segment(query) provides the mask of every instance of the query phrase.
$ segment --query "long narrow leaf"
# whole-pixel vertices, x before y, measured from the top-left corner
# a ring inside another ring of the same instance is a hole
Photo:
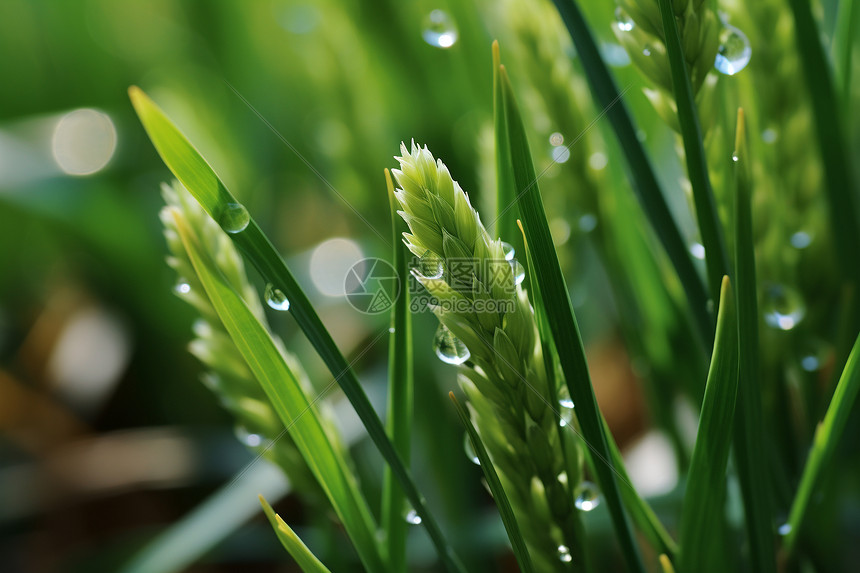
[[[806,462],[798,490],[790,511],[784,545],[787,553],[791,554],[801,533],[808,510],[809,503],[825,472],[833,468],[832,463],[839,442],[854,407],[860,387],[860,336],[858,336],[839,381],[823,421],[818,426],[815,432],[812,449]]]
[[[737,340],[737,316],[729,278],[725,277],[722,283],[715,344],[702,405],[698,431],[689,471],[680,524],[678,570],[688,572],[720,571],[719,560],[724,547],[721,533],[723,526],[723,509],[726,485],[726,470],[732,434],[726,430],[732,427],[738,383]]]
[[[284,547],[290,554],[304,573],[330,573],[329,569],[313,554],[296,534],[282,518],[274,512],[272,508],[262,495],[259,495],[259,501],[278,538]]]
[[[552,239],[542,202],[521,116],[504,66],[500,66],[512,163],[523,227],[544,303],[550,311],[547,317],[571,397],[576,405],[577,415],[587,444],[599,459],[595,464],[599,480],[604,492],[623,553],[631,570],[641,572],[645,570],[629,521],[623,507],[601,418],[591,383],[579,329]]]
[[[597,105],[605,110],[628,164],[633,187],[654,231],[664,247],[684,289],[701,339],[709,348],[713,340],[713,318],[708,310],[708,295],[692,262],[689,251],[673,218],[660,188],[653,168],[637,135],[629,113],[610,73],[602,59],[594,38],[575,0],[553,0],[573,40]]]
[[[392,306],[391,331],[389,353],[389,364],[387,428],[391,439],[403,461],[409,464],[413,411],[413,378],[412,322],[409,306],[409,290],[404,283],[401,287],[401,293]],[[390,468],[386,467],[383,479],[382,527],[386,535],[390,568],[394,573],[406,571],[406,542],[409,524],[404,518],[405,507],[403,491],[393,478]],[[385,175],[392,215],[393,255],[395,274],[405,280],[408,275],[406,248],[401,239],[405,224],[402,218],[398,216],[393,182],[389,170],[385,169]]]
[[[195,236],[181,217],[175,217],[178,232],[196,272],[217,314],[254,375],[260,383],[309,467],[322,487],[353,542],[363,563],[369,571],[386,571],[379,549],[373,517],[343,457],[330,441],[320,420],[315,406],[291,371],[265,327],[259,322],[239,294],[235,292],[211,260],[202,251]]]
[[[493,96],[494,118],[495,160],[497,183],[496,206],[494,231],[497,236],[509,238],[517,252],[522,252],[523,245],[519,240],[519,235],[516,231],[516,222],[518,218],[518,209],[516,203],[516,190],[509,158],[510,154],[507,130],[507,124],[504,112],[503,91],[502,83],[499,76],[500,52],[498,40],[492,43],[493,69]]]
[[[304,292],[274,247],[251,217],[244,231],[230,235],[238,248],[257,269],[264,278],[282,291],[290,301],[290,312],[335,378],[365,427],[370,437],[391,469],[418,514],[441,558],[450,571],[458,571],[462,568],[433,516],[429,511],[412,478],[389,439],[381,422],[349,364],[335,344]],[[227,208],[236,201],[204,159],[153,101],[138,88],[132,87],[129,92],[133,105],[149,136],[166,165],[195,197],[212,217],[218,220]]]
[[[713,299],[717,302],[722,279],[729,271],[728,257],[709,177],[700,124],[673,8],[672,0],[658,0],[670,66],[673,86],[684,147],[688,174],[692,186],[696,215],[705,251],[708,285]]]
[[[763,438],[764,433],[759,370],[759,349],[757,292],[751,206],[751,183],[750,160],[747,148],[743,109],[738,109],[735,150],[733,157],[735,172],[735,286],[737,294],[738,324],[738,389],[733,441],[746,518],[746,528],[754,570],[764,573],[776,573],[774,548],[770,492],[766,480],[769,472]]]
[[[850,148],[843,133],[842,122],[838,114],[840,109],[831,74],[831,67],[825,56],[809,0],[789,0],[793,13],[799,52],[807,85],[810,91],[820,151],[826,180],[825,190],[828,194],[828,202],[836,250],[840,261],[839,267],[846,273],[846,279],[852,283],[854,296],[850,319],[851,331],[855,332],[860,324],[860,307],[857,303],[857,294],[860,290],[860,267],[856,260],[856,254],[860,248],[860,214],[857,210],[857,189],[849,157]]]
[[[486,449],[476,429],[472,423],[467,409],[456,398],[452,391],[448,393],[467,432],[491,492],[498,508],[515,556],[520,567],[521,573],[529,573],[534,571],[525,541],[521,533],[512,508]]]

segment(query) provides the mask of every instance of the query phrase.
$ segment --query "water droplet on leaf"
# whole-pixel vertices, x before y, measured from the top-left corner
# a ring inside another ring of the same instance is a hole
[[[228,233],[235,234],[241,232],[246,229],[250,221],[250,216],[247,210],[243,205],[236,203],[229,203],[224,208],[219,219],[219,223],[223,230]]]
[[[594,214],[588,213],[581,215],[578,221],[578,225],[579,229],[582,233],[589,233],[595,229],[598,223],[597,218]]]
[[[787,536],[791,531],[793,527],[788,523],[786,523],[779,526],[778,531],[779,535],[783,536]]]
[[[286,311],[290,309],[290,302],[281,290],[276,288],[270,283],[265,287],[265,298],[268,306],[275,310]]]
[[[700,260],[704,260],[705,256],[705,248],[701,243],[695,242],[690,246],[689,250],[693,257]]]
[[[428,279],[438,279],[442,277],[444,273],[444,263],[443,259],[433,252],[428,249],[418,260],[413,269],[416,272],[422,277]]]
[[[187,294],[191,292],[191,287],[189,283],[184,279],[180,279],[177,283],[174,288],[175,292],[181,295]]]
[[[432,46],[443,49],[449,48],[457,42],[458,38],[458,32],[455,23],[448,13],[439,9],[435,9],[428,14],[424,21],[422,29],[422,36],[425,42]]]
[[[558,553],[559,560],[564,563],[569,563],[572,561],[572,557],[570,551],[568,547],[564,545],[559,545],[557,549]]]
[[[810,234],[804,231],[798,231],[791,235],[790,242],[793,247],[799,249],[804,249],[810,245],[812,241],[812,238]]]
[[[617,7],[615,12],[616,22],[618,29],[625,32],[629,32],[633,29],[635,25],[633,20],[621,7]]]
[[[515,254],[515,250],[513,246],[507,242],[501,241],[501,245],[503,250],[505,259],[509,261],[513,260]]]
[[[764,318],[767,325],[780,330],[791,330],[804,318],[806,310],[804,302],[800,294],[792,288],[779,284],[771,284],[766,286],[763,301]]]
[[[752,52],[749,40],[744,33],[734,26],[726,25],[720,36],[721,41],[715,61],[715,68],[720,72],[727,75],[735,75],[746,67],[751,58]]]
[[[467,361],[470,357],[470,352],[466,345],[451,332],[447,327],[440,323],[434,337],[434,349],[439,359],[446,363],[454,365],[460,365]]]
[[[415,509],[411,509],[405,514],[405,519],[409,524],[414,525],[418,525],[422,523],[422,519]]]
[[[564,140],[563,135],[559,132],[555,132],[550,135],[549,140],[550,144],[554,146],[559,146],[563,144]]]
[[[464,433],[464,450],[467,457],[471,462],[477,465],[480,465],[480,461],[474,449],[472,442],[468,433]]]
[[[588,512],[597,507],[600,503],[600,496],[599,491],[596,485],[588,481],[583,481],[576,489],[574,493],[575,499],[575,506],[582,511]]]
[[[525,270],[523,266],[517,260],[513,259],[514,260],[509,261],[511,266],[514,281],[514,285],[520,285],[524,281],[525,277]]]
[[[242,443],[249,447],[255,448],[261,446],[265,440],[262,435],[250,432],[243,425],[237,425],[235,429],[235,435]]]
[[[563,146],[554,146],[551,153],[553,161],[557,163],[563,163],[567,162],[570,158],[570,150]]]

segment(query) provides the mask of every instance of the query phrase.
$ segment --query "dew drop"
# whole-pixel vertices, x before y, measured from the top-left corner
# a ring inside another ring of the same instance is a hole
[[[829,359],[831,350],[829,345],[821,339],[812,339],[804,342],[800,352],[799,362],[802,369],[807,372],[812,373],[816,372],[822,369]]]
[[[505,260],[509,261],[513,260],[515,254],[515,250],[513,246],[507,242],[501,241],[501,245],[504,253]]]
[[[409,524],[414,525],[418,525],[422,523],[422,519],[415,509],[411,509],[405,514],[405,519]]]
[[[265,287],[265,298],[268,306],[275,310],[286,311],[290,309],[290,302],[281,290],[276,288],[270,283]]]
[[[632,31],[635,25],[633,20],[620,6],[617,7],[615,12],[616,22],[617,27],[621,31],[627,32]]]
[[[464,450],[467,457],[471,462],[477,465],[480,465],[480,461],[475,451],[471,440],[468,433],[464,433]]]
[[[435,352],[439,359],[446,363],[454,365],[460,365],[467,361],[470,357],[470,352],[466,345],[451,332],[447,327],[440,323],[438,328],[435,334],[433,343]]]
[[[423,278],[430,279],[438,279],[442,277],[444,273],[444,262],[442,258],[428,249],[417,261],[413,269],[417,273]]]
[[[793,247],[797,249],[804,249],[808,247],[812,242],[812,238],[810,234],[804,231],[798,231],[793,234],[790,238],[790,242]]]
[[[701,243],[695,242],[690,246],[689,250],[693,257],[699,260],[704,260],[706,252],[704,247]]]
[[[779,284],[771,284],[766,286],[763,301],[764,318],[767,325],[773,328],[786,331],[793,329],[804,318],[806,310],[804,302],[800,294],[792,288]]]
[[[559,545],[557,549],[558,555],[559,560],[564,563],[569,563],[573,560],[569,548],[565,545]]]
[[[771,144],[775,142],[778,136],[777,131],[771,128],[767,128],[762,132],[761,136],[763,141],[768,144]]]
[[[738,162],[739,160],[739,156],[736,154],[732,154],[731,158],[733,162]]]
[[[552,160],[557,163],[563,163],[567,162],[570,158],[570,153],[569,149],[561,145],[552,148]]]
[[[388,332],[392,334],[396,333],[395,332],[395,327],[389,327]]]
[[[187,294],[191,292],[191,287],[189,283],[184,279],[180,279],[174,287],[175,292],[181,295]]]
[[[562,393],[559,403],[560,410],[559,413],[560,418],[559,423],[560,427],[565,427],[573,423],[574,403],[565,389]]]
[[[250,432],[243,425],[237,425],[235,428],[235,434],[239,441],[249,447],[255,448],[261,446],[265,440],[262,435]]]
[[[524,281],[525,277],[525,269],[516,259],[512,259],[514,260],[509,261],[511,266],[514,281],[514,285],[520,285]]]
[[[721,42],[715,60],[715,68],[720,72],[727,75],[735,75],[747,66],[751,58],[752,52],[749,40],[744,33],[734,26],[726,25],[721,33],[720,38]]]
[[[594,214],[588,213],[581,215],[578,221],[578,225],[579,229],[582,233],[589,233],[595,229],[598,223],[597,218]]]
[[[575,499],[574,503],[577,508],[582,511],[588,512],[596,508],[600,503],[600,495],[597,486],[591,482],[587,481],[583,481],[576,489],[574,493]]]
[[[792,526],[788,523],[786,523],[779,526],[778,531],[779,535],[783,536],[787,536],[792,530]]]
[[[644,56],[648,57],[649,56],[651,55],[651,51],[649,47],[645,47],[642,52]]]
[[[223,230],[229,233],[234,234],[241,232],[246,229],[250,221],[250,216],[247,210],[243,205],[236,203],[229,203],[224,208],[219,218],[219,223]]]
[[[550,144],[554,146],[559,146],[563,144],[564,140],[563,135],[559,132],[555,132],[550,135],[549,140]]]
[[[451,47],[458,41],[458,32],[455,23],[448,13],[439,9],[435,9],[430,12],[424,20],[422,31],[422,36],[425,42],[430,45],[442,49],[446,49]]]

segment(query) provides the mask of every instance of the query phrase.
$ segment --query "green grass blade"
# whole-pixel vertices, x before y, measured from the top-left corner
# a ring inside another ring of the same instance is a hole
[[[643,573],[645,569],[630,524],[624,510],[601,417],[591,383],[580,333],[552,239],[539,191],[522,119],[505,69],[501,65],[500,69],[504,92],[504,99],[512,163],[524,231],[535,270],[536,279],[547,309],[547,318],[572,400],[576,405],[576,412],[586,442],[598,458],[595,468],[608,505],[624,556],[631,570]]]
[[[832,464],[837,447],[856,402],[857,396],[860,391],[860,335],[855,342],[824,418],[816,429],[812,447],[804,469],[798,490],[792,505],[787,524],[789,530],[785,537],[784,544],[786,552],[790,555],[794,549],[803,528],[809,505],[817,486],[823,479],[825,472],[834,468]]]
[[[759,367],[759,350],[757,288],[751,206],[751,163],[746,143],[745,126],[743,110],[739,109],[738,114],[734,157],[735,181],[735,241],[735,287],[737,294],[738,324],[738,387],[733,444],[745,511],[747,536],[754,570],[763,573],[776,573],[773,537],[771,501],[767,478],[769,470],[763,438],[764,434]]]
[[[119,569],[119,573],[173,573],[186,570],[203,555],[219,544],[244,523],[258,513],[260,508],[254,496],[260,493],[276,501],[290,492],[290,485],[281,471],[270,463],[257,460],[246,466],[239,472],[237,477],[221,488],[187,514],[160,533],[141,550],[133,556],[129,562]]]
[[[390,335],[387,427],[389,435],[403,461],[409,464],[412,429],[413,407],[413,369],[412,324],[409,302],[409,288],[401,288],[401,293],[392,306],[391,326],[394,330]],[[386,466],[383,478],[382,511],[382,527],[386,535],[389,564],[394,573],[406,571],[406,543],[409,524],[403,517],[406,510],[403,490],[395,481],[390,469]],[[392,215],[393,251],[394,268],[398,277],[408,277],[407,250],[401,239],[406,224],[397,214],[397,204],[394,195],[394,187],[390,172],[386,168],[385,175]]]
[[[309,467],[327,496],[353,542],[364,565],[369,571],[386,571],[376,536],[376,527],[369,509],[344,458],[332,444],[321,423],[315,406],[291,371],[270,335],[241,297],[229,284],[211,260],[202,251],[193,233],[181,217],[175,217],[178,232],[196,272],[220,319],[256,378],[260,383]]]
[[[705,251],[706,266],[709,288],[713,299],[717,304],[722,278],[729,273],[728,257],[709,177],[700,124],[697,113],[696,106],[674,13],[672,0],[658,0],[662,21],[682,137],[684,146],[688,175],[692,186],[696,215]]]
[[[605,110],[627,162],[634,190],[652,226],[677,274],[686,294],[701,339],[709,348],[713,339],[714,319],[708,311],[708,294],[694,266],[688,249],[665,201],[653,168],[637,135],[629,113],[610,73],[602,59],[594,38],[575,0],[553,0],[574,42],[597,106]]]
[[[252,217],[245,231],[230,235],[240,251],[257,269],[265,280],[277,286],[290,300],[290,312],[304,333],[335,378],[365,427],[370,437],[390,467],[416,512],[421,516],[423,524],[443,561],[450,571],[460,571],[461,566],[433,516],[429,511],[408,470],[400,459],[381,422],[349,364],[337,347],[302,289],[274,247]],[[131,87],[129,93],[134,107],[156,149],[164,162],[177,178],[196,198],[207,212],[217,220],[228,205],[236,201],[211,168],[173,123],[163,113],[139,88]]]
[[[723,512],[726,484],[726,470],[732,434],[727,430],[732,427],[738,383],[737,340],[737,316],[729,279],[725,277],[722,283],[715,344],[702,405],[696,441],[691,461],[680,522],[678,571],[699,573],[719,570],[719,560],[724,547],[721,533],[723,526]]]
[[[850,161],[850,148],[842,130],[843,123],[839,115],[840,107],[831,76],[831,67],[826,58],[809,0],[789,0],[793,13],[799,52],[807,85],[810,91],[819,147],[824,168],[830,215],[832,221],[833,237],[841,268],[853,287],[855,301],[860,290],[860,267],[856,260],[856,254],[860,248],[860,215],[857,210],[857,190]],[[860,306],[855,303],[851,318],[851,330],[856,332],[860,319],[856,313]]]
[[[512,508],[486,449],[476,429],[472,423],[467,408],[458,401],[451,391],[448,395],[456,408],[458,414],[468,434],[491,492],[498,508],[515,556],[522,573],[532,573],[534,569],[523,537],[521,533]]]
[[[840,89],[842,102],[846,115],[850,110],[852,63],[853,48],[857,35],[860,17],[860,12],[857,8],[858,2],[854,0],[841,0],[838,4],[838,10],[836,20],[836,27],[833,44],[833,57]]]
[[[274,512],[272,508],[262,495],[259,495],[259,500],[267,517],[271,524],[278,538],[284,547],[290,554],[304,573],[330,573],[329,569],[313,554],[296,534],[282,518]]]

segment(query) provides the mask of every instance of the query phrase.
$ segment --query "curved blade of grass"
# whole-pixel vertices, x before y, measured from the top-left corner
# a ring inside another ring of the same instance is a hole
[[[728,276],[723,278],[717,324],[716,339],[703,400],[695,446],[693,450],[680,522],[678,567],[679,571],[704,572],[720,570],[719,562],[724,546],[721,534],[726,485],[726,470],[732,434],[727,430],[732,427],[738,383],[738,367],[737,314]]]
[[[290,301],[290,312],[304,333],[335,378],[365,427],[370,437],[390,467],[413,507],[422,518],[422,522],[441,558],[449,570],[460,572],[462,568],[433,516],[429,511],[412,478],[388,437],[382,423],[346,359],[339,350],[302,289],[274,247],[252,217],[246,229],[239,233],[230,235],[239,250],[257,269],[265,280],[279,288]],[[218,220],[228,204],[237,202],[205,160],[154,102],[140,88],[132,87],[128,91],[134,107],[157,151],[167,166],[214,219]]]
[[[290,554],[304,573],[330,573],[329,569],[315,556],[282,518],[274,512],[272,508],[262,495],[259,495],[259,501],[278,538],[284,547]]]
[[[391,317],[392,332],[390,336],[387,425],[389,435],[403,462],[409,463],[412,431],[413,403],[413,379],[412,322],[409,307],[409,288],[401,288],[401,293],[392,306]],[[382,526],[386,536],[389,563],[392,573],[406,572],[406,543],[409,524],[404,518],[405,498],[402,489],[394,480],[390,468],[386,466],[383,478],[382,509]],[[393,241],[393,259],[396,276],[408,277],[406,248],[401,239],[406,226],[402,218],[397,215],[397,204],[394,194],[394,186],[389,170],[385,169],[384,173],[391,207]]]
[[[816,429],[812,447],[804,469],[798,490],[793,502],[787,524],[789,530],[784,539],[784,547],[787,553],[791,554],[802,531],[809,504],[817,485],[822,480],[824,473],[835,468],[832,464],[836,449],[854,407],[860,387],[860,335],[854,345],[823,420]]]
[[[660,563],[661,567],[663,573],[675,573],[672,563],[668,556],[665,554],[661,554],[659,558]]]
[[[259,512],[259,506],[253,496],[259,492],[276,501],[290,492],[290,485],[281,470],[264,460],[255,460],[240,471],[237,477],[210,496],[178,521],[172,524],[148,543],[120,569],[119,573],[172,573],[185,570],[203,555],[221,542],[248,520]]]
[[[738,386],[733,445],[745,510],[747,535],[754,570],[763,573],[775,573],[776,565],[774,549],[770,492],[766,481],[769,470],[763,439],[764,434],[758,354],[759,350],[757,293],[751,207],[751,180],[750,161],[746,143],[745,126],[743,110],[738,109],[735,149],[733,156],[735,173],[735,287],[737,294],[738,326]]]
[[[612,77],[601,56],[594,38],[575,0],[553,0],[570,34],[580,58],[597,106],[608,111],[606,112],[629,167],[633,188],[652,226],[676,272],[685,292],[701,339],[709,349],[713,340],[714,319],[708,309],[708,294],[694,266],[688,249],[666,203],[652,166],[638,138],[630,116]]]
[[[696,215],[704,247],[708,282],[712,298],[717,304],[722,278],[729,273],[728,256],[709,176],[698,115],[676,21],[672,0],[658,0],[662,21],[680,127],[684,146],[688,175],[692,186]]]
[[[840,261],[839,265],[852,285],[855,293],[860,292],[860,267],[857,263],[856,254],[860,248],[860,215],[857,210],[857,191],[849,156],[849,147],[842,131],[842,121],[839,116],[839,105],[831,75],[830,65],[826,58],[809,0],[789,0],[793,14],[799,51],[807,86],[810,91],[819,147],[824,168],[829,208],[836,250]],[[851,331],[856,332],[860,319],[857,315],[860,307],[855,301],[851,315]]]
[[[253,314],[239,294],[235,292],[211,260],[202,252],[195,236],[181,217],[175,217],[178,232],[196,272],[220,319],[256,378],[260,383],[309,467],[327,496],[353,542],[364,566],[369,570],[382,572],[386,570],[376,538],[376,527],[369,509],[342,455],[330,442],[313,403],[306,394],[292,372],[266,329]]]
[[[629,522],[623,507],[601,417],[591,383],[580,333],[552,239],[539,191],[522,119],[504,66],[500,66],[500,76],[503,83],[504,105],[507,122],[512,164],[523,226],[536,277],[547,311],[547,318],[572,400],[576,403],[577,417],[582,429],[584,440],[598,458],[595,467],[624,556],[631,570],[644,573],[645,569]]]
[[[478,458],[488,485],[498,508],[515,556],[522,573],[532,573],[534,569],[523,537],[521,533],[512,508],[486,449],[477,431],[471,421],[468,410],[456,398],[453,392],[449,392],[449,396],[452,401],[473,445],[475,453]]]

